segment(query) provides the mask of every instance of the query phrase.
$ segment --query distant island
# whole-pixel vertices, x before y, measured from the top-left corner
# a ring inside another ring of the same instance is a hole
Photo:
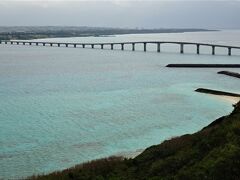
[[[127,34],[134,34],[157,33],[175,33],[194,32],[215,31],[217,30],[197,29],[183,29],[166,28],[156,29],[142,29],[134,28],[136,29],[126,28],[114,28],[96,27],[78,26],[80,27],[71,26],[73,27],[57,26],[14,26],[10,27],[0,27],[0,40],[20,40],[41,39],[46,38],[69,37],[73,37],[104,36],[112,35]]]

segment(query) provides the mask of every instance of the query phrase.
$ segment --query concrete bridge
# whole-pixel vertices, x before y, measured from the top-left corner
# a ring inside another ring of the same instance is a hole
[[[143,46],[143,51],[146,52],[147,50],[147,45],[150,44],[155,44],[156,46],[156,51],[159,52],[161,51],[161,45],[164,44],[175,44],[179,45],[179,50],[182,55],[184,52],[184,46],[191,45],[196,46],[196,53],[200,55],[200,47],[202,46],[211,47],[212,51],[212,55],[215,55],[215,51],[216,47],[219,48],[226,48],[228,53],[227,53],[230,57],[232,54],[232,49],[239,49],[240,51],[240,47],[236,46],[219,45],[215,44],[201,43],[187,42],[167,41],[148,41],[132,42],[128,42],[108,43],[73,43],[55,42],[51,42],[31,41],[21,41],[13,40],[7,41],[2,40],[1,42],[0,40],[0,44],[22,45],[31,45],[40,46],[40,45],[44,46],[49,45],[47,46],[52,46],[63,47],[61,46],[68,47],[73,47],[75,48],[80,47],[85,48],[87,47],[94,48],[98,46],[102,49],[106,46],[110,47],[111,50],[113,50],[115,45],[119,45],[121,46],[121,50],[124,50],[125,45],[131,45],[132,49],[132,51],[135,51],[135,45],[138,44],[142,44]]]

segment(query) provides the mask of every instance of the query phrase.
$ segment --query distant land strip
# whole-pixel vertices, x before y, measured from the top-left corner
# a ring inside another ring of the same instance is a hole
[[[133,28],[118,28],[98,27],[94,27],[80,26],[76,27],[72,26],[71,27],[65,26],[20,26],[8,27],[0,26],[0,40],[21,40],[42,39],[46,38],[75,37],[85,37],[94,36],[96,37],[100,36],[104,36],[124,34],[135,34],[158,33],[175,33],[194,32],[215,31],[219,31],[217,30],[200,29],[184,28],[161,28],[155,29]]]
[[[199,88],[194,91],[198,92],[203,93],[216,95],[231,96],[236,97],[240,97],[240,94],[228,92],[215,90],[211,89]]]
[[[236,78],[240,78],[240,73],[233,72],[229,71],[219,71],[218,74],[223,74],[229,76],[235,77]]]
[[[176,68],[240,68],[240,64],[169,64],[165,67]]]

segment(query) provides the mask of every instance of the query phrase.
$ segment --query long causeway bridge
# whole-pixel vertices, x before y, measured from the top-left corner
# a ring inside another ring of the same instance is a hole
[[[127,42],[107,43],[76,43],[56,42],[50,42],[34,41],[6,40],[2,40],[1,42],[0,40],[0,44],[23,45],[27,45],[44,46],[49,45],[47,46],[66,47],[71,47],[75,48],[79,47],[84,48],[89,47],[93,49],[97,47],[99,47],[102,49],[107,46],[112,50],[115,48],[113,47],[117,45],[119,46],[120,44],[121,50],[124,50],[125,45],[131,45],[132,49],[132,51],[135,51],[135,45],[138,44],[142,44],[143,46],[143,51],[146,52],[147,50],[147,45],[150,44],[155,44],[156,46],[156,51],[159,52],[161,51],[161,45],[164,44],[174,44],[179,45],[179,50],[182,55],[184,52],[184,46],[190,45],[195,46],[196,46],[196,53],[200,55],[200,47],[203,46],[207,47],[211,47],[212,51],[212,55],[215,55],[215,49],[218,48],[225,48],[227,49],[227,53],[230,57],[232,54],[232,49],[239,49],[240,51],[240,47],[236,46],[219,45],[215,44],[201,43],[187,42],[167,41],[147,41],[131,42]]]

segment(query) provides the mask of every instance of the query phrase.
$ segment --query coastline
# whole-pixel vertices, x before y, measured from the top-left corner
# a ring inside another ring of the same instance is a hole
[[[224,101],[228,103],[235,104],[236,104],[240,101],[240,97],[229,96],[221,95],[207,94],[210,96]]]
[[[135,151],[127,152],[122,152],[115,154],[112,155],[108,157],[104,157],[107,158],[116,157],[120,157],[130,160],[135,158],[140,155],[147,149],[149,149],[147,148],[145,149],[136,149]],[[223,95],[207,94],[205,95],[210,95],[208,96],[213,97],[215,98],[223,101],[229,104],[229,103],[233,105],[238,104],[236,103],[240,103],[240,97],[229,96]],[[159,143],[161,144],[165,141],[170,140],[171,138],[170,139],[166,139],[163,141]],[[81,164],[92,162],[90,161],[89,162],[85,162]],[[208,126],[207,124],[206,128]],[[151,145],[154,146],[156,145]],[[96,160],[91,160],[94,161]],[[205,128],[204,126],[203,128]]]
[[[158,178],[167,179],[175,177],[177,179],[221,179],[225,177],[229,179],[236,179],[240,174],[240,168],[238,159],[240,158],[240,147],[238,139],[239,135],[240,101],[234,106],[234,110],[228,115],[218,118],[198,132],[191,134],[187,134],[164,141],[160,144],[149,147],[140,154],[134,158],[127,159],[129,158],[113,156],[106,158],[94,160],[86,163],[80,164],[65,170],[59,171],[44,175],[39,175],[26,178],[29,179],[80,179],[78,178],[91,179],[99,178],[104,179],[112,179],[116,178],[121,179],[137,179]],[[219,161],[219,156],[222,159]]]
[[[51,173],[47,174],[43,174],[35,175],[25,178],[28,179],[43,179],[48,176],[57,176],[63,173],[74,170],[79,168],[83,168],[84,169],[85,167],[92,166],[92,164],[98,168],[98,162],[100,165],[102,161],[106,161],[110,163],[113,161],[115,161],[120,164],[126,161],[133,161],[144,155],[148,150],[158,146],[163,146],[161,145],[166,143],[164,142],[175,141],[173,140],[186,136],[184,135],[176,137],[166,139],[158,144],[154,144],[150,146],[145,149],[137,149],[134,151],[125,151],[110,155],[111,156],[104,157],[100,159],[94,159],[80,164],[76,164],[75,166],[64,169],[59,171],[55,171]],[[209,97],[212,97],[223,101],[230,105],[232,104],[233,105],[240,104],[240,97],[235,96],[221,95],[208,93],[204,93],[205,95],[209,95]],[[203,129],[208,128],[212,124],[218,121],[218,119],[216,119],[208,125],[202,128]],[[193,134],[201,132],[201,130],[196,132]],[[223,117],[219,117],[220,120]],[[229,92],[225,92],[223,93],[227,93]],[[101,164],[100,167],[101,169]]]
[[[210,95],[208,96],[213,97],[219,100],[221,100],[227,103],[229,103],[233,105],[235,105],[240,102],[240,97],[229,96],[223,95],[207,94],[205,95]],[[137,149],[136,151],[128,152],[123,152],[113,155],[114,156],[118,156],[123,157],[129,159],[135,158],[136,157],[145,151],[145,149]]]
[[[204,94],[209,96],[212,97],[217,98],[215,99],[221,100],[229,104],[232,104],[233,106],[239,103],[240,103],[240,97],[238,96],[233,96],[217,94],[208,93],[204,93]],[[137,149],[136,151],[128,152],[121,152],[111,156],[115,157],[114,156],[118,157],[122,157],[128,159],[133,159],[140,155],[147,149],[149,149],[147,148],[145,149]],[[222,92],[227,94],[229,92]],[[160,144],[164,142],[164,141],[160,143]]]
[[[137,150],[129,152],[121,152],[113,155],[111,156],[123,157],[127,159],[131,159],[136,157],[142,153],[142,151],[143,153],[145,149],[137,149]]]

